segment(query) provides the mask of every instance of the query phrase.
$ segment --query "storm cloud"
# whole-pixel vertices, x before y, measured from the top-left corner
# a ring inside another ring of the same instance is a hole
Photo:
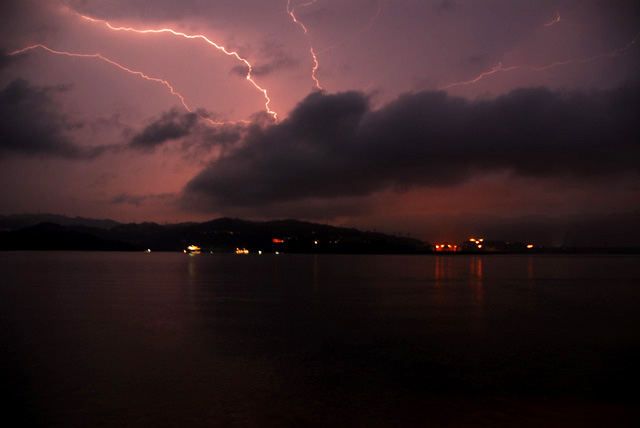
[[[216,146],[232,144],[240,140],[246,127],[245,123],[223,123],[212,126],[201,119],[210,115],[203,111],[198,114],[189,112],[182,112],[177,108],[173,108],[154,120],[141,131],[133,136],[129,142],[129,147],[147,152],[151,152],[158,147],[175,140],[183,140],[181,147],[184,152],[194,148],[208,150]]]
[[[287,52],[283,43],[272,40],[262,42],[260,47],[257,51],[258,62],[254,64],[251,70],[252,77],[263,77],[278,71],[296,68],[299,65],[297,60],[291,54]],[[249,70],[245,63],[232,68],[231,73],[238,75],[245,78]]]
[[[405,95],[377,110],[372,109],[367,97],[357,91],[330,95],[318,92],[308,96],[295,108],[287,119],[277,125],[254,130],[241,145],[216,160],[188,183],[185,190],[186,199],[203,198],[213,207],[257,207],[314,198],[325,199],[367,195],[387,189],[401,190],[422,186],[440,187],[456,185],[476,175],[498,172],[527,177],[564,180],[591,181],[640,171],[640,86],[634,83],[609,91],[577,92],[554,91],[544,88],[518,89],[493,99],[468,100],[430,91]]]
[[[30,156],[51,156],[69,158],[91,158],[99,155],[104,151],[104,147],[84,148],[74,143],[68,136],[69,131],[82,127],[82,123],[70,121],[65,115],[60,113],[57,105],[53,98],[54,94],[68,90],[65,86],[47,87],[34,86],[24,79],[16,79],[0,91],[0,158],[12,154],[18,154]]]
[[[181,113],[175,108],[167,112],[163,113],[159,119],[155,120],[132,138],[130,146],[144,150],[151,150],[157,146],[169,141],[181,138],[190,134],[194,127],[197,125],[198,117],[195,113]]]

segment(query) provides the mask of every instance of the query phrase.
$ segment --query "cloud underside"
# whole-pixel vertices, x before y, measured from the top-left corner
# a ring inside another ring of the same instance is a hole
[[[423,186],[440,187],[456,185],[474,176],[497,172],[537,178],[586,181],[599,180],[630,173],[637,174],[640,169],[640,138],[637,118],[640,114],[640,89],[634,84],[609,91],[583,93],[554,91],[544,88],[519,89],[494,99],[470,101],[440,92],[423,92],[405,95],[377,110],[372,109],[366,96],[356,91],[336,94],[313,93],[299,103],[287,119],[277,125],[253,129],[241,144],[213,162],[189,182],[185,189],[185,204],[205,209],[266,207],[306,200],[325,200],[368,195],[385,190],[400,190]]]
[[[138,133],[134,135],[128,143],[128,147],[150,153],[158,147],[175,140],[183,140],[182,148],[186,150],[193,145],[203,149],[209,149],[216,146],[225,146],[235,143],[240,140],[245,127],[243,123],[230,123],[213,126],[205,125],[197,113],[185,112],[177,108],[173,108],[153,120]],[[207,112],[201,111],[202,117],[208,117]]]
[[[59,157],[70,158],[89,158],[96,157],[104,151],[104,147],[85,148],[75,144],[69,136],[70,132],[83,126],[81,123],[69,121],[66,116],[60,113],[59,107],[53,99],[53,94],[67,90],[65,87],[43,87],[35,86],[22,79],[18,79],[13,81],[0,91],[0,148],[0,158],[12,154],[19,154],[29,156]]]
[[[176,109],[164,113],[128,141],[130,148],[147,152],[175,140],[182,140],[180,149],[186,151],[223,145],[222,154],[193,178],[184,189],[183,206],[205,210],[270,213],[276,216],[279,211],[298,212],[305,207],[337,213],[346,213],[366,209],[365,197],[382,191],[455,186],[473,177],[496,173],[555,180],[562,184],[567,179],[588,184],[617,177],[630,177],[637,184],[640,167],[640,85],[633,83],[613,90],[593,92],[565,92],[539,88],[519,89],[496,98],[471,101],[441,92],[422,92],[405,95],[378,109],[372,108],[367,97],[358,91],[333,94],[317,92],[307,96],[280,124],[208,126],[194,114]],[[68,137],[83,124],[69,121],[53,99],[66,87],[39,87],[19,78],[0,90],[0,158],[14,154],[82,159],[93,158],[110,150],[107,146],[83,147]]]
[[[163,113],[159,119],[155,120],[132,138],[130,145],[135,148],[146,150],[152,149],[166,142],[184,137],[190,134],[197,123],[198,117],[195,113],[181,113],[175,108],[167,112]]]

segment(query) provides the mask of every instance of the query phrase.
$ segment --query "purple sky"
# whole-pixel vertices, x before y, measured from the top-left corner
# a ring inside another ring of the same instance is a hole
[[[290,0],[181,0],[97,0],[35,1],[5,1],[0,8],[0,180],[0,214],[43,212],[131,221],[199,221],[226,215],[257,219],[295,218],[412,233],[430,239],[422,224],[464,216],[559,216],[584,213],[616,213],[640,210],[640,140],[638,120],[640,116],[640,8],[635,1],[556,0]]]

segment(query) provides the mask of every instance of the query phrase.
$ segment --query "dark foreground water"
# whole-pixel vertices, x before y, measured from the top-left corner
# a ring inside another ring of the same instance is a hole
[[[66,427],[311,426],[631,426],[638,422],[640,374],[640,256],[426,256],[198,255],[151,253],[0,252],[0,369],[5,420],[15,415],[21,425]]]

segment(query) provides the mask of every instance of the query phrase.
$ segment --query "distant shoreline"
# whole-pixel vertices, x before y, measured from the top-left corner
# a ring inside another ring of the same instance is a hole
[[[233,253],[344,254],[430,254],[454,256],[459,255],[519,254],[640,254],[640,246],[600,245],[576,245],[548,246],[533,242],[507,242],[498,240],[474,238],[462,243],[453,242],[436,244],[413,238],[382,233],[294,220],[280,220],[259,222],[230,218],[222,218],[200,223],[185,223],[161,225],[154,223],[135,223],[123,224],[108,220],[75,218],[47,214],[4,217],[0,219],[0,250],[79,251],[125,251],[182,252],[191,244],[201,248],[203,253]]]

